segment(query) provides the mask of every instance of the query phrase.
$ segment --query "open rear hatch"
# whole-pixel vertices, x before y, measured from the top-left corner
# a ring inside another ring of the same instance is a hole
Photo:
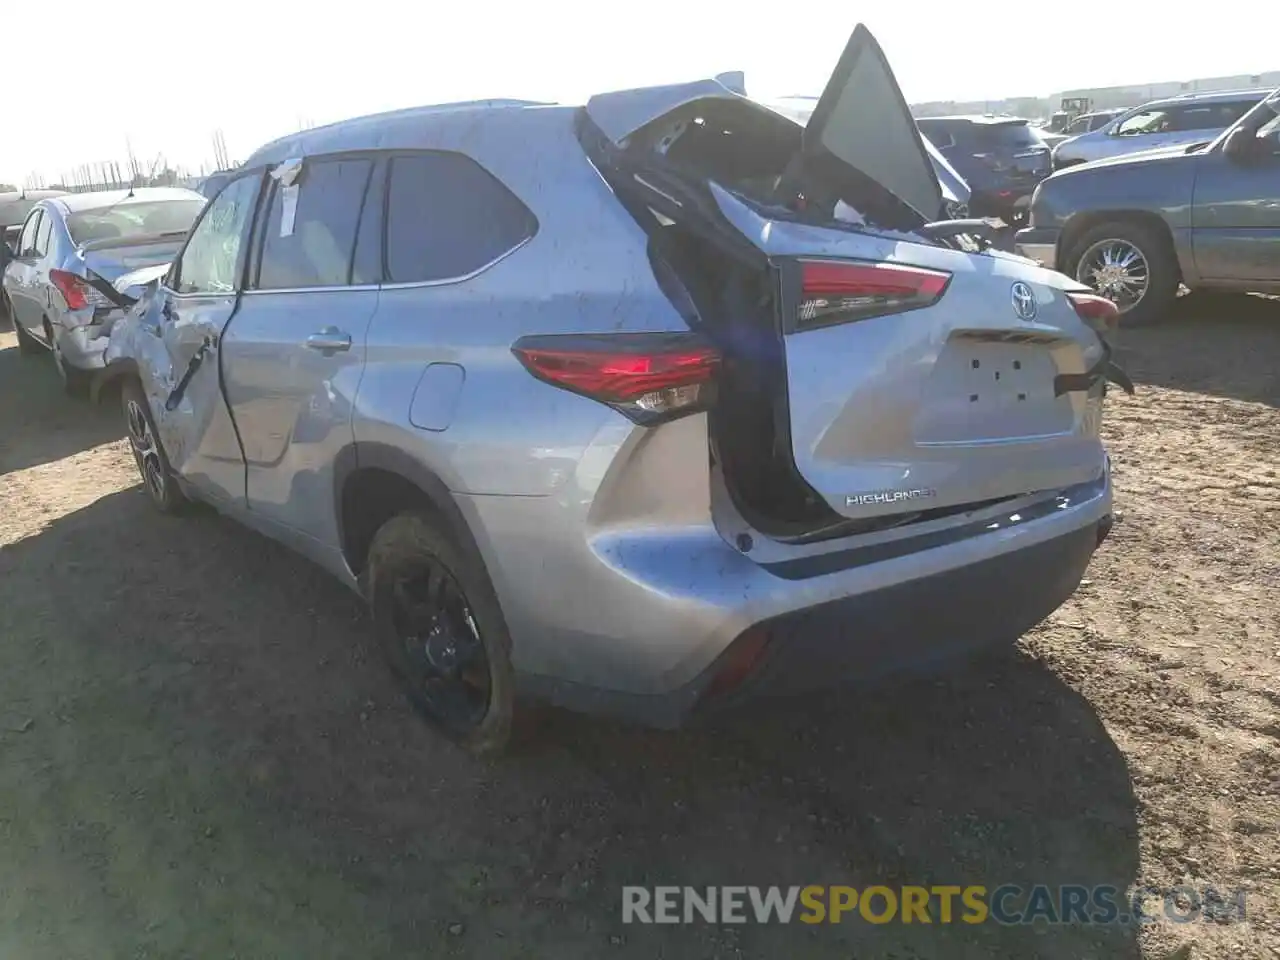
[[[890,526],[1095,480],[1103,467],[1098,427],[1102,382],[1076,376],[1102,363],[1107,350],[1088,318],[1099,307],[1074,284],[999,252],[958,244],[927,225],[943,199],[930,157],[880,47],[859,24],[802,134],[794,124],[715,82],[602,95],[589,101],[580,129],[585,148],[650,236],[660,276],[696,327],[725,354],[721,400],[712,415],[713,442],[738,505],[755,526],[782,540]]]

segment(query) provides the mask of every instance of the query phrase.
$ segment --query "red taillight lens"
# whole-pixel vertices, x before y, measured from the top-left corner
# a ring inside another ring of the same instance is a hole
[[[623,334],[584,336],[538,336],[522,338],[512,348],[514,354],[535,377],[553,385],[611,405],[639,423],[648,423],[705,408],[712,398],[720,354],[694,336],[683,334]]]
[[[100,308],[113,306],[111,301],[81,277],[63,270],[54,269],[50,271],[50,280],[62,296],[69,310],[79,310],[89,307]]]
[[[939,301],[952,277],[949,273],[899,264],[826,261],[801,261],[802,294],[797,317],[799,330],[864,319],[926,307]]]
[[[1095,294],[1071,292],[1065,294],[1078,315],[1086,322],[1096,328],[1113,329],[1119,325],[1120,310],[1113,301]]]

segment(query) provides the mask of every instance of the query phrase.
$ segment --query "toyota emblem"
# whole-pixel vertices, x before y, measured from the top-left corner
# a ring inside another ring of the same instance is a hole
[[[1011,300],[1015,314],[1022,320],[1029,322],[1034,320],[1037,314],[1038,307],[1034,293],[1027,283],[1019,281],[1013,284],[1011,291]]]

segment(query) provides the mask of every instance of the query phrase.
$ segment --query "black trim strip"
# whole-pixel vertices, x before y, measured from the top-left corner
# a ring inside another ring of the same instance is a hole
[[[954,527],[906,538],[807,557],[761,565],[765,571],[782,579],[800,580],[869,565],[958,542],[1000,529],[1007,529],[1037,520],[1096,498],[1106,489],[1106,474],[1094,480],[1069,487],[1043,500],[1000,517],[979,519]]]

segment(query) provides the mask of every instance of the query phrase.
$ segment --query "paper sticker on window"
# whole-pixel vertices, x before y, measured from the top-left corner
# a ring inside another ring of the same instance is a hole
[[[279,237],[286,237],[293,236],[299,188],[296,184],[281,188],[281,217]]]

